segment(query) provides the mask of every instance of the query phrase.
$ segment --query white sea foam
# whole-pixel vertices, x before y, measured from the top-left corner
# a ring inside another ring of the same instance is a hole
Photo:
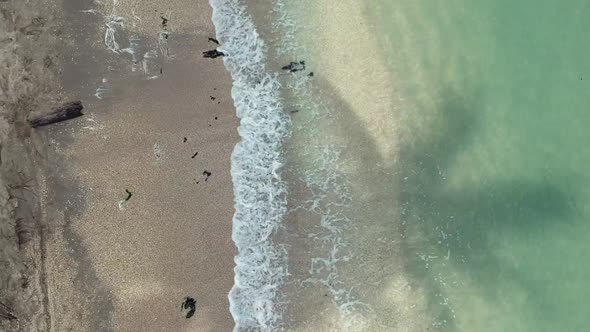
[[[276,298],[287,275],[286,250],[273,243],[272,236],[280,226],[286,211],[286,188],[281,177],[283,162],[282,144],[290,132],[290,119],[285,115],[279,95],[280,85],[275,74],[270,73],[266,67],[266,48],[242,2],[238,0],[210,0],[217,37],[223,45],[219,49],[225,53],[224,64],[231,74],[233,81],[232,96],[240,122],[239,133],[242,139],[235,147],[232,157],[232,177],[234,185],[235,205],[236,212],[234,216],[232,237],[238,249],[235,259],[235,283],[229,295],[231,313],[236,323],[234,331],[280,331],[281,311]]]
[[[105,17],[105,27],[106,25],[104,41],[106,47],[113,52],[117,54],[121,54],[122,52],[118,40],[119,39],[117,35],[124,30],[124,18],[120,16],[109,15]]]
[[[131,59],[131,72],[141,71],[148,80],[157,78],[161,76],[160,70],[164,61],[174,57],[168,45],[169,31],[165,28],[159,32],[157,40],[147,37],[141,37],[135,32],[137,25],[141,20],[132,10],[132,20],[118,14],[117,8],[118,4],[118,0],[113,0],[111,7],[111,13],[107,15],[96,9],[81,10],[84,13],[102,16],[104,20],[104,44],[108,50],[120,56],[124,56]],[[103,94],[97,92],[96,97],[101,99]],[[131,29],[128,29],[127,22],[130,22]],[[170,17],[171,12],[168,12],[166,17]]]
[[[267,50],[242,2],[238,0],[210,0],[213,10],[213,19],[219,39],[223,46],[218,49],[228,55],[223,60],[233,79],[232,96],[241,122],[239,132],[242,140],[235,148],[232,158],[232,174],[234,186],[236,212],[233,222],[233,238],[238,248],[235,271],[235,284],[229,295],[231,312],[236,322],[235,331],[281,331],[281,288],[288,274],[286,249],[273,243],[272,238],[287,212],[286,187],[281,179],[280,171],[283,165],[283,143],[290,133],[291,122],[283,110],[283,104],[279,97],[281,86],[276,75],[266,68],[266,58]],[[351,259],[351,255],[341,235],[348,229],[350,221],[342,212],[346,210],[351,198],[338,166],[340,148],[332,144],[328,145],[322,143],[317,145],[308,157],[316,167],[302,173],[302,180],[313,194],[308,201],[301,202],[300,208],[319,215],[321,220],[317,234],[309,234],[328,251],[311,253],[310,260],[309,278],[300,281],[320,284],[329,290],[340,312],[339,325],[344,331],[362,327],[370,311],[366,304],[359,302],[353,292],[341,279],[338,272],[338,265]],[[287,88],[306,101],[293,105],[309,114],[328,114],[332,109],[318,101],[313,101],[309,75],[295,75],[285,82]],[[279,0],[277,8],[281,30],[285,37],[278,54],[297,54],[304,48],[295,41],[295,23],[284,11]]]

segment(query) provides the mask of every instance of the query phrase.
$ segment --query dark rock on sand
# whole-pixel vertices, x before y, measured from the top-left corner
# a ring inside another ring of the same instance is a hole
[[[216,58],[221,56],[225,56],[225,54],[224,53],[219,51],[215,49],[213,50],[211,50],[203,52],[203,57],[208,58]]]
[[[305,70],[305,61],[300,61],[298,62],[291,62],[287,65],[282,67],[283,70],[286,70],[292,73],[293,72],[301,71]]]
[[[212,174],[212,173],[206,170],[201,174],[205,177],[205,181],[209,180],[208,179]]]
[[[181,311],[185,311],[185,318],[190,318],[195,314],[196,310],[196,307],[197,301],[190,297],[185,297],[184,301],[181,305]]]

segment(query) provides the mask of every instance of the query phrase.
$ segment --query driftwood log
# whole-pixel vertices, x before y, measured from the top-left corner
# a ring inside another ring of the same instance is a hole
[[[73,102],[69,102],[62,105],[51,110],[49,113],[29,116],[28,121],[33,128],[47,125],[71,119],[78,117],[83,115],[82,111],[84,107],[80,101],[75,101]]]

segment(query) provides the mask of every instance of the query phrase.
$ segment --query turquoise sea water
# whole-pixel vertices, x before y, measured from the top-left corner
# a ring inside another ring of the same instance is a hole
[[[236,286],[230,295],[237,331],[484,331],[586,331],[589,293],[590,265],[586,264],[590,242],[590,179],[588,175],[590,131],[590,5],[586,1],[430,0],[371,0],[360,5],[355,1],[306,0],[253,5],[231,0],[223,0],[214,18],[223,47],[230,55],[224,59],[234,78],[234,100],[242,121],[242,144],[232,156],[237,212],[234,222],[234,239],[239,246]],[[305,59],[306,70],[287,74],[280,66]]]
[[[371,12],[376,20],[382,48],[404,95],[416,102],[414,107],[406,110],[408,131],[400,152],[401,199],[408,225],[408,252],[427,252],[434,257],[429,267],[422,259],[412,259],[412,275],[431,287],[431,296],[448,298],[439,315],[448,321],[441,329],[451,331],[581,331],[587,330],[590,267],[585,263],[590,247],[590,179],[587,172],[590,154],[586,146],[590,140],[590,60],[589,56],[590,4],[584,1],[423,1],[373,1]]]

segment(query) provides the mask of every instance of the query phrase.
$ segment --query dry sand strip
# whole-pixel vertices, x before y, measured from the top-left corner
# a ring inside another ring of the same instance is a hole
[[[41,216],[40,203],[41,192],[39,184],[43,182],[43,144],[39,135],[26,123],[29,113],[46,109],[62,100],[58,83],[59,68],[55,65],[60,34],[57,24],[61,7],[58,0],[49,0],[45,2],[5,0],[0,2],[0,331],[47,331],[49,324],[46,303],[43,254],[45,223]]]
[[[66,0],[64,7],[64,38],[68,44],[64,52],[62,83],[69,98],[84,102],[85,116],[38,130],[46,136],[50,173],[46,182],[45,215],[52,228],[47,243],[47,274],[52,331],[230,331],[233,327],[227,296],[232,285],[235,249],[231,237],[231,220],[233,213],[233,196],[230,172],[230,154],[238,138],[236,129],[238,125],[230,95],[231,81],[220,59],[204,59],[201,52],[217,47],[207,39],[215,36],[207,0],[133,0],[118,0],[118,7],[96,8],[93,1]],[[124,51],[116,53],[106,47],[104,41],[106,22],[118,29],[116,21],[101,14],[107,12],[124,19],[124,29],[115,31],[115,39],[121,48],[133,46],[142,54],[137,58]]]

